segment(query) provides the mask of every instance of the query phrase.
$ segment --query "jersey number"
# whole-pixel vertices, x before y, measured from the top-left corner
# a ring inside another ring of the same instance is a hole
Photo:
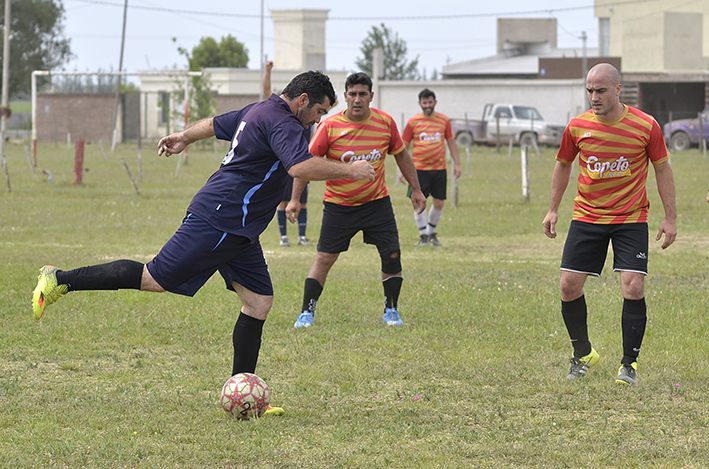
[[[239,142],[238,137],[241,132],[244,128],[247,122],[242,121],[239,126],[233,138],[231,147],[229,151],[222,161],[222,165],[226,165],[233,159],[234,155],[234,149],[238,146]]]

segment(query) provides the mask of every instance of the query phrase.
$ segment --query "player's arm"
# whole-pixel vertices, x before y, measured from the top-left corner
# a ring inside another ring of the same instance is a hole
[[[677,218],[675,195],[675,187],[673,175],[669,160],[654,166],[658,191],[665,211],[665,217],[660,226],[656,239],[659,241],[664,233],[665,237],[662,245],[662,249],[666,249],[675,241],[677,234],[676,218]]]
[[[265,69],[263,83],[263,94],[265,99],[268,99],[272,93],[271,72],[274,65],[274,61],[265,61]]]
[[[447,142],[449,148],[450,154],[454,164],[453,173],[457,180],[461,175],[461,168],[459,155],[458,146],[454,138],[449,138]]]
[[[294,165],[288,170],[288,174],[295,178],[294,185],[297,183],[299,179],[307,181],[314,180],[327,180],[350,179],[362,180],[367,179],[373,182],[375,175],[374,170],[370,163],[364,160],[361,160],[348,164],[341,163],[327,160],[323,158],[313,157]]]
[[[420,189],[417,171],[408,150],[404,148],[403,150],[394,156],[398,167],[401,173],[408,183],[412,191],[411,197],[411,201],[415,211],[420,214],[426,209],[426,199]]]
[[[192,126],[180,132],[174,133],[161,139],[158,144],[158,155],[165,155],[167,158],[173,154],[179,154],[190,144],[196,141],[216,136],[215,135],[212,117],[198,121]]]
[[[555,228],[558,218],[558,210],[564,193],[567,188],[572,168],[572,163],[568,163],[557,160],[552,175],[550,202],[549,210],[542,223],[545,235],[551,238],[555,238],[557,234]]]
[[[300,201],[301,195],[307,184],[309,182],[306,180],[295,178],[293,181],[291,198],[288,204],[285,209],[287,217],[291,223],[295,223],[298,219],[299,213],[302,207]]]

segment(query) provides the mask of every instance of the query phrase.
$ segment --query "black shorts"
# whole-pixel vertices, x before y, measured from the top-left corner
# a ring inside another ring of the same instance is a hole
[[[446,200],[447,188],[447,172],[444,168],[443,170],[417,170],[418,179],[423,195],[427,198],[431,196],[436,199],[442,200]],[[411,197],[411,190],[410,185],[406,196]]]
[[[292,193],[293,185],[293,178],[288,176],[286,185],[284,189],[285,191],[281,202],[290,202]],[[302,192],[300,197],[300,201],[301,205],[307,205],[308,196],[309,182],[308,182]]]
[[[364,243],[376,245],[379,251],[399,250],[400,246],[397,225],[389,196],[357,206],[345,206],[328,202],[324,202],[323,216],[321,230],[317,248],[318,252],[337,254],[348,250],[350,242],[357,232],[362,231]]]
[[[218,269],[224,280],[228,289],[233,290],[232,282],[236,282],[249,290],[261,295],[273,296],[273,289],[267,264],[259,241],[251,242],[248,238],[216,230],[206,223],[189,212],[177,231],[163,247],[156,257],[147,264],[148,271],[160,286],[171,293],[193,296]]]
[[[648,223],[608,224],[594,224],[572,220],[564,247],[561,265],[562,270],[600,276],[607,256],[609,241],[612,241],[613,255],[613,270],[635,272],[647,275],[648,271]]]

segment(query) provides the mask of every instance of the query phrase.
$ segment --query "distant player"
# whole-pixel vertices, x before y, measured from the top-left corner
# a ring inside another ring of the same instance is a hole
[[[561,264],[561,311],[574,350],[568,380],[586,377],[587,370],[600,359],[589,339],[587,325],[587,309],[583,288],[588,275],[600,276],[608,251],[608,242],[612,242],[614,256],[613,269],[619,272],[623,298],[622,317],[622,343],[623,353],[616,383],[634,386],[637,382],[637,361],[647,324],[647,311],[644,293],[644,280],[648,270],[648,232],[647,215],[649,207],[646,185],[650,164],[654,169],[658,190],[666,216],[660,225],[656,240],[665,235],[662,249],[669,247],[677,236],[674,180],[662,131],[653,117],[619,102],[621,87],[619,72],[612,65],[603,63],[595,66],[588,72],[586,86],[592,109],[573,119],[565,129],[552,177],[550,208],[543,221],[544,233],[555,239],[559,205],[569,181],[574,159],[579,155],[580,171],[573,218],[564,247]]]
[[[354,73],[347,78],[345,88],[346,110],[328,119],[319,125],[310,145],[311,152],[328,160],[349,163],[356,161],[369,161],[375,169],[375,180],[366,182],[351,179],[331,180],[326,182],[322,223],[316,258],[309,271],[305,282],[302,309],[294,327],[308,327],[313,324],[316,305],[321,294],[328,274],[341,252],[348,251],[351,239],[362,230],[364,243],[376,245],[380,256],[385,308],[383,318],[385,324],[393,326],[403,325],[397,305],[403,279],[398,231],[385,180],[385,158],[387,154],[393,155],[401,172],[412,187],[411,201],[415,211],[422,212],[425,208],[426,200],[420,190],[415,167],[391,116],[385,112],[369,107],[373,97],[371,78],[364,73]],[[298,196],[306,181],[295,179],[293,197],[287,208],[288,215],[292,222],[299,209]]]
[[[428,89],[423,89],[418,96],[422,112],[409,120],[403,132],[403,139],[407,148],[413,140],[413,150],[412,157],[416,168],[421,189],[425,197],[433,196],[433,204],[427,216],[426,212],[414,213],[414,218],[418,228],[420,236],[419,246],[430,244],[434,246],[442,246],[437,237],[436,229],[441,219],[447,192],[446,147],[446,141],[454,164],[453,174],[456,179],[460,178],[461,172],[458,149],[448,117],[435,111],[437,100],[434,92]]]

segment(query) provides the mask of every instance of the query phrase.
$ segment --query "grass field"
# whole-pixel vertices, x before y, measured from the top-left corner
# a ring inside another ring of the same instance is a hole
[[[548,240],[540,227],[546,211],[555,151],[548,149],[530,159],[531,201],[522,200],[520,158],[489,148],[473,148],[461,179],[459,208],[446,207],[438,234],[445,248],[418,248],[411,208],[389,165],[389,183],[401,233],[405,281],[399,305],[405,326],[391,329],[382,324],[383,298],[377,252],[358,238],[333,268],[318,306],[315,326],[302,331],[292,328],[301,304],[303,281],[315,255],[315,247],[278,247],[278,229],[273,223],[262,237],[276,292],[274,306],[265,327],[258,373],[272,387],[272,404],[285,407],[288,415],[244,422],[229,418],[219,407],[219,392],[231,369],[231,332],[241,305],[217,275],[193,298],[128,291],[72,293],[47,309],[41,322],[33,320],[30,302],[38,267],[48,263],[67,269],[122,258],[148,261],[177,228],[192,196],[216,168],[222,153],[195,145],[176,179],[176,159],[157,158],[152,148],[143,150],[140,181],[135,146],[122,145],[105,160],[96,143],[86,145],[84,183],[74,186],[73,151],[64,144],[38,146],[38,177],[31,174],[23,144],[10,143],[7,150],[11,192],[0,177],[0,239],[2,278],[0,290],[0,467],[185,468],[575,468],[709,468],[709,321],[707,317],[709,205],[705,202],[709,164],[696,149],[672,156],[677,186],[679,236],[674,246],[663,252],[653,238],[663,215],[654,180],[650,177],[651,219],[650,275],[645,284],[650,319],[639,364],[639,385],[629,390],[614,383],[621,354],[619,279],[606,265],[603,277],[586,283],[591,338],[602,359],[584,382],[566,382],[571,349],[561,316],[558,287],[560,254],[573,207],[573,183],[562,202],[558,239]],[[318,239],[323,183],[312,183],[308,236]],[[138,196],[120,159],[125,158],[141,190]],[[41,170],[53,173],[51,184]]]

